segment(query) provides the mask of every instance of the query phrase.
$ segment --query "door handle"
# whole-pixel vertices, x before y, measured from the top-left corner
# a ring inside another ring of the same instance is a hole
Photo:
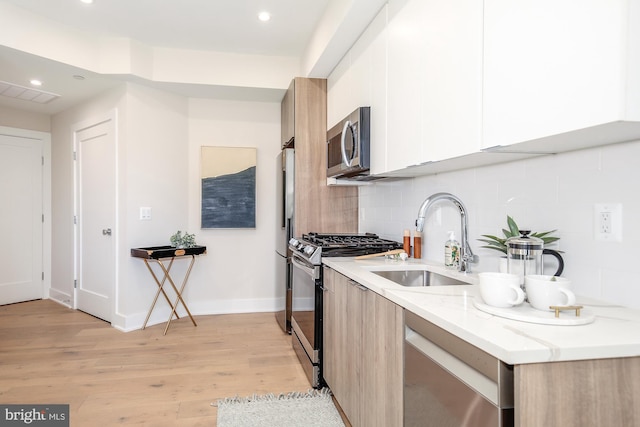
[[[109,228],[102,230],[102,234],[105,235],[111,236],[112,234],[112,230]]]

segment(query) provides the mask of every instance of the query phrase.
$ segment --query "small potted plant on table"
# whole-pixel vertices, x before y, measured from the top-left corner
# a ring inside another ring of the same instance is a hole
[[[170,237],[170,242],[172,247],[181,248],[190,248],[196,246],[195,238],[195,234],[190,234],[186,232],[182,235],[182,231],[178,231]]]

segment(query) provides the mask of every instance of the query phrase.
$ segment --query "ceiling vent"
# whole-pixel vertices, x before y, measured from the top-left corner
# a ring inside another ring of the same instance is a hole
[[[12,98],[35,102],[35,103],[44,104],[48,103],[60,97],[59,95],[31,88],[24,87],[14,84],[2,81],[0,81],[0,95]]]

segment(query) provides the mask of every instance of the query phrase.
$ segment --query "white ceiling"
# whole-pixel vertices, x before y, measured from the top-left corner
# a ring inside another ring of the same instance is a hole
[[[16,7],[45,19],[56,25],[98,36],[127,38],[148,46],[205,51],[241,53],[253,55],[301,57],[328,5],[331,0],[95,0],[94,5],[86,5],[77,0],[0,0],[0,4]],[[7,47],[0,32],[0,80],[25,86],[29,78],[37,77],[46,82],[42,90],[62,95],[59,99],[45,105],[0,96],[0,105],[54,115],[123,81],[113,76],[105,76]],[[187,94],[194,91],[207,95],[207,87],[173,84],[173,90]],[[265,23],[257,20],[257,14],[265,9],[273,15],[271,21]],[[85,81],[74,79],[72,75],[84,75]]]
[[[115,86],[122,83],[122,81],[93,73],[65,64],[2,46],[0,46],[0,81],[11,83],[23,87],[30,87],[29,82],[31,78],[41,79],[45,84],[39,89],[41,90],[59,95],[61,97],[46,104],[40,104],[29,101],[0,96],[0,105],[20,110],[48,114],[54,114],[67,109]],[[78,80],[73,78],[74,74],[84,76],[86,80]]]
[[[310,37],[330,0],[95,0],[94,4],[88,5],[76,0],[4,0],[10,3],[73,28],[111,37],[127,37],[151,46],[281,56],[300,56],[306,47]],[[272,19],[267,23],[257,20],[258,13],[265,10],[271,13]]]

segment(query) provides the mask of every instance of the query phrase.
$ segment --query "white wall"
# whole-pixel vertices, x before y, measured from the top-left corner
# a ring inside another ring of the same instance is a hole
[[[197,244],[207,245],[207,255],[199,257],[194,267],[188,287],[188,303],[192,311],[200,314],[267,311],[276,311],[275,262],[276,189],[275,184],[276,157],[280,150],[280,103],[221,101],[201,99],[189,99],[189,181],[187,186],[189,210],[188,224],[189,232],[195,233]],[[200,151],[203,146],[257,147],[256,229],[200,229]]]
[[[376,233],[401,242],[403,229],[416,230],[414,225],[421,202],[433,193],[444,191],[452,193],[461,198],[469,212],[470,243],[475,253],[480,256],[480,264],[475,266],[475,271],[497,271],[499,253],[486,249],[481,249],[482,243],[475,240],[483,234],[501,234],[501,229],[506,227],[506,216],[511,214],[521,228],[530,228],[535,231],[558,230],[557,235],[562,238],[554,248],[564,251],[565,269],[563,276],[571,279],[576,293],[640,309],[640,289],[637,271],[637,252],[640,245],[640,225],[635,220],[640,217],[640,198],[635,188],[640,179],[640,170],[637,166],[640,150],[640,141],[484,167],[398,181],[380,182],[360,188],[360,231]],[[459,214],[444,201],[427,214],[422,258],[441,262],[448,230],[455,230],[458,240],[460,235]],[[623,238],[621,243],[595,241],[594,236],[594,207],[595,203],[621,203],[623,207]],[[547,274],[555,263],[550,261]]]
[[[119,120],[118,165],[119,174],[118,241],[119,274],[116,312],[118,316],[114,321],[121,329],[130,330],[141,326],[157,289],[156,285],[142,260],[130,256],[130,248],[169,245],[169,237],[177,231],[186,229],[189,208],[187,194],[188,178],[188,102],[184,97],[134,84],[127,84],[124,106],[120,108]],[[166,321],[169,313],[168,305],[161,300],[149,323]],[[140,207],[151,207],[153,218],[149,221],[139,220]],[[181,263],[171,270],[177,278],[185,269]],[[155,269],[160,275],[160,268]]]
[[[53,263],[53,297],[68,304],[73,291],[73,151],[73,142],[70,130],[73,125],[115,108],[118,114],[118,249],[119,274],[117,280],[114,326],[124,330],[138,329],[142,324],[157,288],[143,262],[130,256],[130,249],[136,247],[168,245],[170,235],[180,230],[196,234],[196,243],[207,246],[208,254],[197,258],[184,296],[193,314],[269,311],[276,311],[275,264],[275,160],[280,148],[280,103],[268,103],[190,99],[133,84],[126,84],[78,107],[53,117]],[[257,147],[257,208],[255,229],[220,230],[200,230],[200,146]],[[168,317],[168,305],[160,298],[149,324],[164,322]],[[172,275],[179,285],[188,264],[181,259],[173,266]],[[152,207],[152,221],[140,221],[139,207]]]
[[[6,107],[0,105],[0,126],[4,126],[46,132],[51,132],[51,120],[49,115],[18,110]]]

